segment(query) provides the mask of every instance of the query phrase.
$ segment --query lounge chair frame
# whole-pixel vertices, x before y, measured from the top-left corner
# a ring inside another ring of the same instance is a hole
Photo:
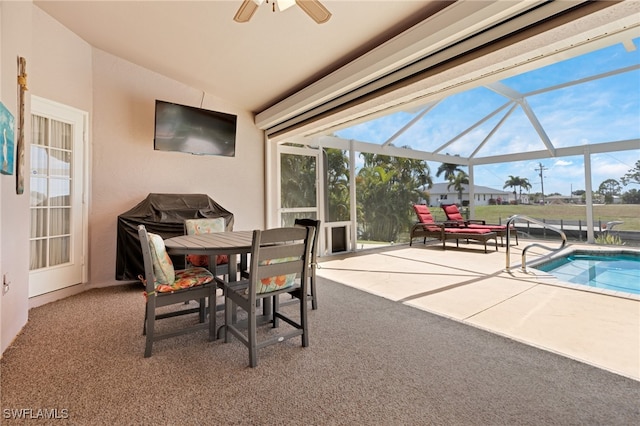
[[[500,243],[503,248],[504,246],[504,239],[507,235],[507,232],[511,232],[511,236],[515,238],[515,245],[518,245],[518,237],[516,227],[510,226],[508,230],[506,225],[486,224],[486,220],[470,219],[464,219],[455,204],[441,205],[441,207],[447,218],[447,223],[457,223],[458,225],[476,229],[487,229],[497,234],[500,238]],[[461,219],[454,218],[450,216],[450,212],[447,211],[445,207],[455,206],[457,214]]]
[[[410,234],[410,247],[414,238],[422,237],[425,244],[427,238],[434,238],[442,241],[443,250],[446,250],[446,240],[456,240],[456,247],[459,247],[459,239],[474,240],[484,243],[484,250],[487,254],[487,241],[491,240],[495,240],[495,249],[498,250],[497,237],[496,232],[477,233],[469,232],[464,232],[464,227],[445,227],[450,224],[441,223],[440,224],[436,223],[432,224],[416,223],[412,228]]]

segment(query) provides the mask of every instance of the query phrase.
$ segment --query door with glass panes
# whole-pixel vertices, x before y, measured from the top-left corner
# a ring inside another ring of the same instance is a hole
[[[86,113],[57,103],[33,96],[31,102],[30,186],[30,259],[29,298],[81,283],[85,276],[86,225],[83,200],[85,168],[84,155],[84,137],[87,118]]]

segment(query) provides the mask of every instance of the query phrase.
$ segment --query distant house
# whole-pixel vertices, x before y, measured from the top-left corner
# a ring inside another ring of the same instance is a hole
[[[445,182],[443,183],[435,183],[431,189],[427,190],[430,195],[430,206],[439,206],[442,204],[466,204],[469,200],[469,192],[468,185],[463,185],[462,199],[460,199],[457,191],[452,187],[448,189],[449,183]],[[475,185],[474,189],[475,205],[489,205],[491,199],[497,202],[508,202],[515,199],[513,192],[504,191],[484,186]],[[522,202],[529,202],[528,198],[524,193]],[[528,200],[525,201],[525,196]]]
[[[581,198],[576,196],[554,195],[548,195],[550,196],[545,196],[545,202],[548,204],[560,204],[573,203],[577,203],[581,202]]]

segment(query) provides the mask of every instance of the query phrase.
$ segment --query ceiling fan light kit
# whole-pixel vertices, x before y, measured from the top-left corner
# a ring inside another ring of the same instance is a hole
[[[272,3],[277,4],[279,11],[283,11],[293,6],[295,6],[296,2],[295,0],[276,0],[274,1],[272,0]],[[256,0],[261,2],[264,0]]]
[[[254,14],[258,7],[265,3],[269,3],[271,2],[274,13],[276,11],[276,4],[279,11],[283,11],[297,4],[303,11],[317,23],[325,23],[330,19],[331,13],[321,4],[319,0],[244,0],[233,19],[238,23],[248,22]]]

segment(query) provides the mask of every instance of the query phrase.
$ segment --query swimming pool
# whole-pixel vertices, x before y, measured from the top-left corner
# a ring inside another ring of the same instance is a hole
[[[606,290],[640,295],[640,253],[631,251],[597,251],[575,250],[562,257],[534,266],[534,268],[548,273],[565,282]]]

